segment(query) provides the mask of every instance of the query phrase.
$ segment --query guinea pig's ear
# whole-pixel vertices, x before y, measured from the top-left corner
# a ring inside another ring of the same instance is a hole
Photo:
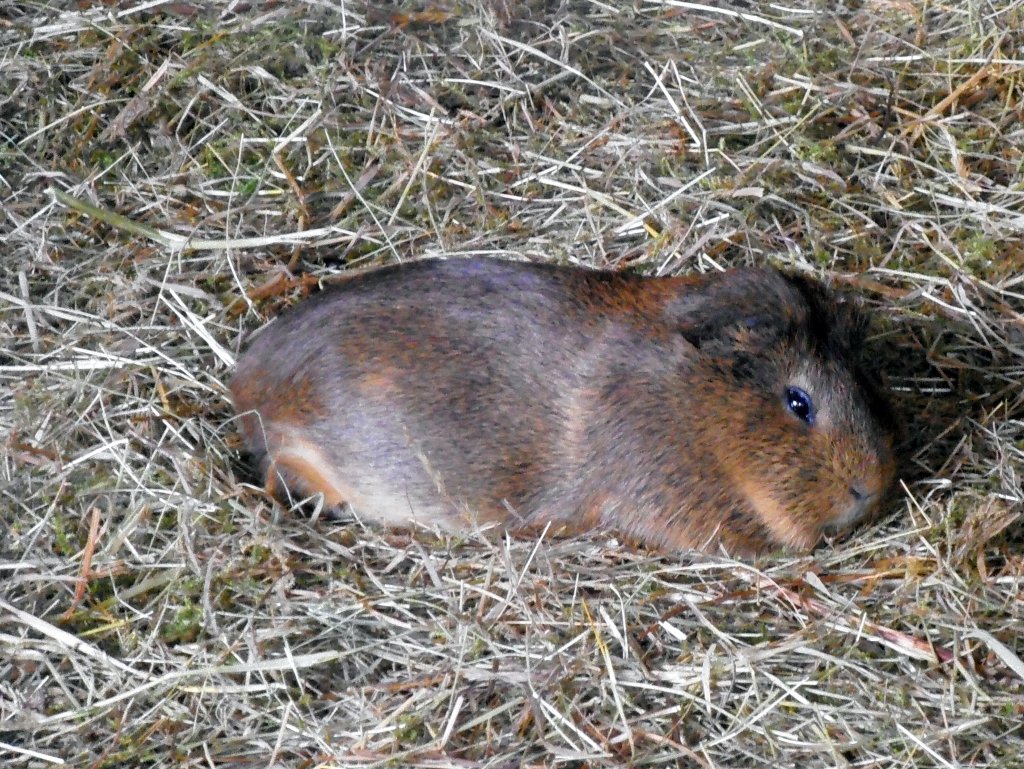
[[[725,312],[709,317],[684,319],[677,327],[683,338],[698,349],[712,342],[734,339],[737,332],[748,331],[759,336],[773,332],[778,326],[778,317],[765,314],[740,314],[743,308],[732,308],[734,312]]]
[[[760,337],[777,333],[792,319],[788,317],[790,305],[780,294],[780,274],[773,270],[757,269],[742,269],[708,275],[672,300],[667,307],[669,320],[683,337],[698,349],[717,342],[731,342],[744,332]]]
[[[856,351],[861,349],[869,331],[869,319],[854,296],[829,289],[817,281],[800,276],[787,276],[789,281],[801,294],[808,307],[808,318],[811,323],[817,323],[825,326],[826,336],[834,343],[847,350]]]

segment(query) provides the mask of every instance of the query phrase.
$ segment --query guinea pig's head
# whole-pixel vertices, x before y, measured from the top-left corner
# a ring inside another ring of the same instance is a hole
[[[695,347],[695,378],[700,406],[692,418],[698,420],[715,459],[746,500],[775,544],[803,550],[813,547],[823,535],[842,532],[877,511],[880,500],[894,479],[894,415],[876,378],[863,366],[861,351],[868,323],[855,304],[838,298],[818,282],[768,269],[744,269],[708,276],[700,289],[678,303],[676,319],[684,337]],[[758,551],[771,543],[746,543]]]

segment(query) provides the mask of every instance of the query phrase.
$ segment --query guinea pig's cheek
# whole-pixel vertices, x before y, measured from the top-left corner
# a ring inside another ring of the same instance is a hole
[[[777,543],[797,549],[806,549],[814,544],[808,541],[807,527],[798,520],[800,511],[793,509],[773,493],[764,481],[752,477],[742,472],[737,479],[741,493],[760,521],[771,534]]]
[[[829,536],[836,536],[847,532],[865,515],[857,502],[841,500],[834,508],[835,513],[831,519],[826,521],[823,527],[823,532]],[[845,503],[845,507],[841,506]]]

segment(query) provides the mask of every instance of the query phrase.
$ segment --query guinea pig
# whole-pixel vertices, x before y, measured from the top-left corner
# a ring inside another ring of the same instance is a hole
[[[875,511],[894,474],[892,413],[878,383],[857,361],[866,329],[865,315],[812,279],[767,269],[739,269],[689,277],[649,277],[572,267],[473,258],[418,261],[359,273],[284,313],[259,334],[239,360],[230,386],[245,447],[258,458],[269,492],[323,496],[329,506],[347,504],[365,520],[393,526],[423,525],[463,533],[475,526],[571,534],[603,529],[655,550],[720,550],[743,556],[780,548],[806,552],[825,535],[843,532]]]

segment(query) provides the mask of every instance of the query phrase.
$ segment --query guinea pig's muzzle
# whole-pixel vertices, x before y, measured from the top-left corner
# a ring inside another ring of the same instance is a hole
[[[872,515],[877,509],[880,499],[880,494],[868,490],[864,485],[854,483],[849,488],[849,500],[841,515],[824,526],[824,533],[830,537],[847,531],[864,519]]]

